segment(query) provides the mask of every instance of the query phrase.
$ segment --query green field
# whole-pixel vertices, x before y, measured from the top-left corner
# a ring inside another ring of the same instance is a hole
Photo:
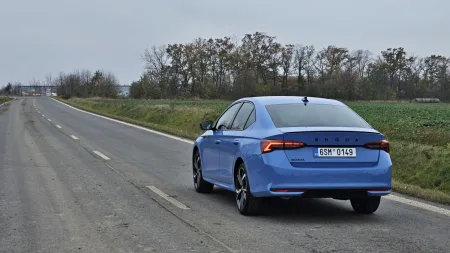
[[[11,100],[13,100],[11,98],[7,97],[0,97],[0,104],[2,104]]]
[[[395,191],[441,203],[450,204],[450,104],[385,103],[381,102],[351,102],[347,104],[362,116],[371,124],[386,135],[391,144],[391,156],[394,164],[393,173]],[[206,119],[215,120],[231,101],[185,101],[163,100],[143,100],[83,99],[73,98],[65,102],[82,109],[174,134],[187,138],[194,139],[203,132],[199,128],[199,122]]]

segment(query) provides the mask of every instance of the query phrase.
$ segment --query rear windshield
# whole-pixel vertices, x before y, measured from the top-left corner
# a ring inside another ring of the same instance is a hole
[[[371,128],[363,119],[352,110],[345,106],[322,104],[308,104],[305,106],[302,102],[301,104],[283,104],[267,105],[266,107],[274,123],[277,128],[284,127],[348,127]]]

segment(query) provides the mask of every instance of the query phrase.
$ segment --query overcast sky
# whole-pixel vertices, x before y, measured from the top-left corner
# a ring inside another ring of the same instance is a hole
[[[209,0],[71,0],[0,0],[0,87],[11,81],[21,81],[28,84],[33,78],[44,80],[46,73],[55,75],[61,71],[68,72],[78,69],[101,69],[113,72],[122,84],[127,84],[139,78],[144,64],[140,57],[145,48],[155,45],[187,42],[198,37],[211,37],[236,36],[240,38],[246,33],[264,32],[276,37],[280,43],[313,44],[317,49],[331,44],[356,49],[367,49],[376,54],[389,47],[403,46],[408,52],[424,56],[432,54],[442,54],[450,57],[450,0],[378,0],[374,1],[356,0],[225,0],[221,1]]]

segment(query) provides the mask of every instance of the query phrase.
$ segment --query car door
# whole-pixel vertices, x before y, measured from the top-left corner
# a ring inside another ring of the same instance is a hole
[[[233,119],[236,113],[242,104],[241,102],[233,104],[225,110],[223,114],[219,117],[213,129],[211,134],[205,137],[203,147],[203,156],[202,163],[203,177],[218,181],[223,182],[218,175],[219,175],[220,163],[220,157],[222,146],[222,141],[223,133],[227,131],[231,125]]]
[[[252,124],[247,124],[248,120],[254,122],[254,117],[252,118],[250,117],[253,111],[253,117],[255,108],[252,102],[245,102],[240,108],[233,120],[233,121],[229,130],[223,132],[221,139],[220,170],[218,171],[219,179],[223,182],[230,185],[233,183],[233,169],[235,160],[238,153],[239,153],[240,143],[245,136],[248,128]]]
[[[213,130],[208,130],[208,131],[203,137],[203,139],[200,148],[201,152],[202,164],[202,177],[210,179],[214,179],[214,177],[213,172],[218,170],[219,164],[219,154],[217,150],[217,148],[218,148],[214,142],[215,135]]]

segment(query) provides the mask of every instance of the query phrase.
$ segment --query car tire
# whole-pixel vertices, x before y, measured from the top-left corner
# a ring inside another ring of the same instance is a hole
[[[370,214],[375,212],[378,208],[380,203],[381,197],[379,196],[369,196],[371,197],[359,198],[355,198],[350,200],[353,208],[356,213],[365,214]]]
[[[254,197],[251,192],[248,175],[247,170],[244,163],[240,163],[237,168],[235,174],[234,178],[235,184],[235,197],[238,210],[242,215],[250,216],[251,215],[259,215],[263,199],[261,198]]]
[[[213,191],[214,185],[204,180],[202,176],[202,168],[200,156],[200,153],[197,149],[194,153],[193,158],[193,176],[194,186],[195,190],[199,193],[210,193]]]

